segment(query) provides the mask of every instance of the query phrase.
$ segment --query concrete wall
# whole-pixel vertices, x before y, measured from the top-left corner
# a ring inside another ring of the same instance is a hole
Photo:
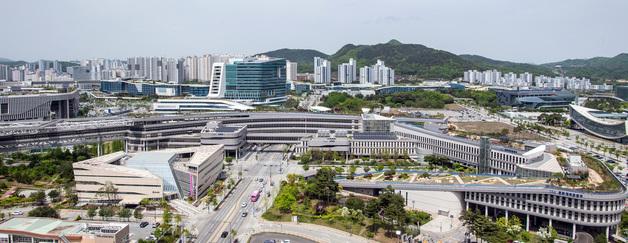
[[[396,190],[395,192],[401,194],[405,199],[407,191],[407,207],[412,208],[414,203],[414,208],[423,211],[425,211],[431,214],[438,214],[439,210],[449,211],[449,214],[453,214],[457,218],[464,209],[463,198],[462,193],[454,192],[423,191],[410,191]]]

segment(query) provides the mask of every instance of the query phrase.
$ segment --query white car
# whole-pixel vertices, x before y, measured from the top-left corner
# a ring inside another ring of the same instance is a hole
[[[246,201],[245,203],[244,201],[241,205],[242,208],[245,208],[247,205]]]
[[[11,214],[15,216],[16,216],[25,214],[23,212],[18,210],[19,211],[15,211]]]

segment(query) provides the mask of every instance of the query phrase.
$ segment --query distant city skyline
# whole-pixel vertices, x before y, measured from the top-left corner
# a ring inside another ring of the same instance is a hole
[[[346,44],[374,44],[396,39],[404,43],[414,43],[458,54],[474,54],[500,60],[538,64],[575,58],[589,58],[599,56],[614,56],[628,51],[628,29],[624,26],[628,21],[628,16],[624,12],[628,7],[628,2],[620,0],[603,1],[577,0],[543,1],[539,0],[525,1],[480,0],[476,1],[431,0],[421,1],[326,0],[311,2],[282,0],[262,1],[246,1],[242,0],[215,2],[198,1],[139,0],[135,1],[112,0],[99,2],[72,0],[49,1],[43,0],[22,1],[10,0],[3,3],[4,12],[0,19],[4,23],[3,36],[9,37],[0,39],[1,57],[14,60],[35,61],[39,59],[77,60],[95,58],[122,58],[140,56],[180,57],[194,55],[230,53],[249,55],[283,48],[315,49],[331,55]]]

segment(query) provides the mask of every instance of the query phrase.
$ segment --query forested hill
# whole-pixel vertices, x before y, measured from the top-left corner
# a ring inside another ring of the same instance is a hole
[[[544,64],[542,66],[552,68],[560,65],[565,72],[565,74],[569,76],[588,77],[595,80],[614,79],[628,79],[628,53],[623,53],[613,57],[598,57],[587,59],[569,59],[564,61]]]
[[[347,44],[330,56],[318,51],[309,49],[281,49],[260,54],[288,59],[299,63],[299,72],[313,72],[313,58],[317,56],[329,59],[332,63],[332,70],[336,70],[337,65],[347,61],[351,58],[356,59],[358,66],[373,65],[377,59],[383,60],[387,66],[394,68],[397,75],[415,75],[421,78],[449,79],[462,77],[464,71],[471,69],[481,70],[496,69],[505,72],[512,72],[519,73],[528,72],[538,75],[558,75],[555,65],[561,65],[568,76],[587,77],[594,80],[613,79],[628,79],[628,54],[621,54],[612,58],[602,57],[587,59],[575,59],[539,65],[496,60],[477,55],[459,55],[418,44],[407,44],[394,40],[388,42],[372,45],[361,45]]]
[[[258,54],[259,55],[264,55],[272,57],[283,58],[298,63],[298,71],[303,73],[308,72],[312,73],[313,69],[313,61],[314,57],[328,58],[328,55],[316,50],[306,49],[289,49],[286,48]]]

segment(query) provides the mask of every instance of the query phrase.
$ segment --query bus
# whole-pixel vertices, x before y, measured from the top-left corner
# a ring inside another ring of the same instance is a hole
[[[255,202],[259,199],[260,195],[260,191],[258,190],[254,190],[256,191],[253,191],[250,197],[251,202]]]

